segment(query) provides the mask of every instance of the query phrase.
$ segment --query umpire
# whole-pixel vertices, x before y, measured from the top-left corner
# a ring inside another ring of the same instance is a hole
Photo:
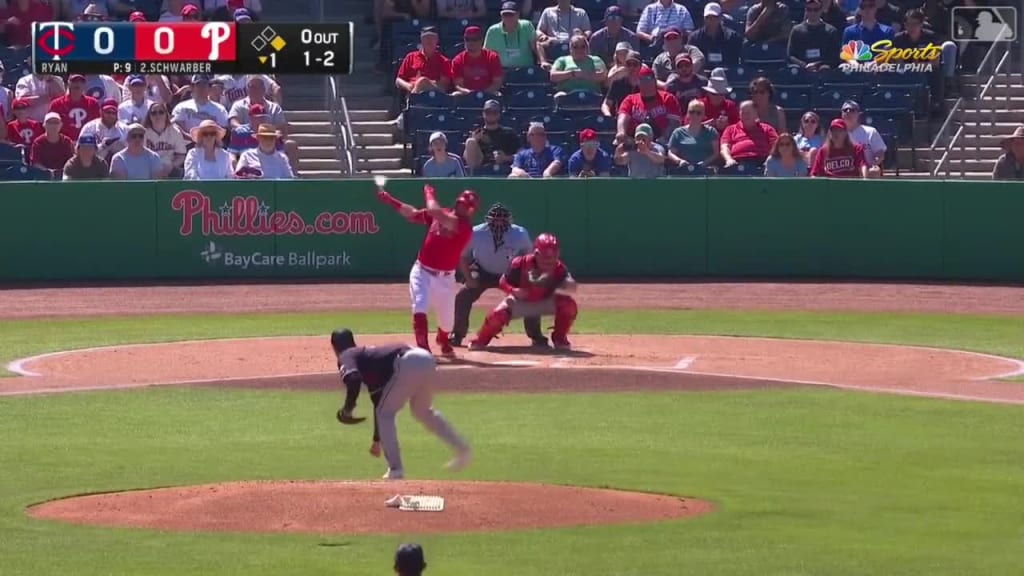
[[[473,305],[487,289],[498,288],[500,277],[506,272],[511,261],[515,257],[528,254],[533,251],[532,241],[528,232],[524,227],[514,224],[510,210],[501,203],[494,203],[485,215],[485,222],[474,227],[471,240],[460,262],[460,271],[464,279],[464,285],[456,296],[455,305],[455,321],[451,341],[454,346],[461,346],[468,330],[470,312]],[[523,319],[526,334],[535,346],[548,347],[548,341],[541,331],[540,317],[527,317]]]

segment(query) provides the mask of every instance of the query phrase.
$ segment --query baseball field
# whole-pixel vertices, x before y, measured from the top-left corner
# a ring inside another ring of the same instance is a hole
[[[0,573],[14,575],[386,575],[397,543],[421,542],[433,575],[510,575],[1020,575],[1024,553],[1024,287],[922,285],[689,283],[581,286],[572,352],[531,350],[518,322],[487,352],[460,350],[458,360],[439,360],[444,392],[434,402],[475,448],[472,465],[456,475],[442,469],[449,456],[442,445],[405,412],[398,418],[407,480],[382,482],[385,464],[368,453],[373,425],[340,426],[333,416],[344,396],[326,336],[336,327],[350,327],[361,342],[412,341],[406,285],[236,285],[0,290],[0,480]],[[391,495],[441,495],[444,511],[400,511],[383,505]],[[370,416],[365,395],[355,413]],[[489,292],[476,310],[498,300]]]

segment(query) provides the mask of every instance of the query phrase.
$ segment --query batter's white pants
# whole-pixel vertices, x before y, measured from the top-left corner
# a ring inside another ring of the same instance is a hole
[[[418,348],[413,348],[403,355],[396,358],[392,377],[382,390],[382,397],[376,409],[381,446],[390,470],[403,470],[400,448],[397,432],[396,421],[397,416],[408,401],[413,416],[426,428],[456,452],[467,447],[466,443],[451,426],[439,411],[433,408],[432,404],[438,376],[435,358],[428,351]]]
[[[438,326],[444,331],[449,333],[453,330],[455,317],[455,299],[458,289],[454,271],[449,272],[433,270],[423,266],[417,261],[413,266],[410,272],[409,281],[410,294],[413,314],[426,314],[432,309],[437,317]]]

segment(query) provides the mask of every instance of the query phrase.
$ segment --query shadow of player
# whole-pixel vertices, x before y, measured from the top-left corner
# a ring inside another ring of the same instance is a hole
[[[533,356],[567,357],[576,358],[590,358],[594,356],[593,353],[581,350],[559,350],[552,348],[544,348],[525,345],[521,346],[512,345],[514,346],[490,346],[484,351],[488,353],[508,355]]]

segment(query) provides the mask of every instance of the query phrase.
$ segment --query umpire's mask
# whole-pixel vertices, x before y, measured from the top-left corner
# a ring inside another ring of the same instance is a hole
[[[491,206],[485,216],[485,220],[489,228],[496,243],[500,243],[505,233],[511,228],[512,222],[512,215],[509,209],[499,202]]]

